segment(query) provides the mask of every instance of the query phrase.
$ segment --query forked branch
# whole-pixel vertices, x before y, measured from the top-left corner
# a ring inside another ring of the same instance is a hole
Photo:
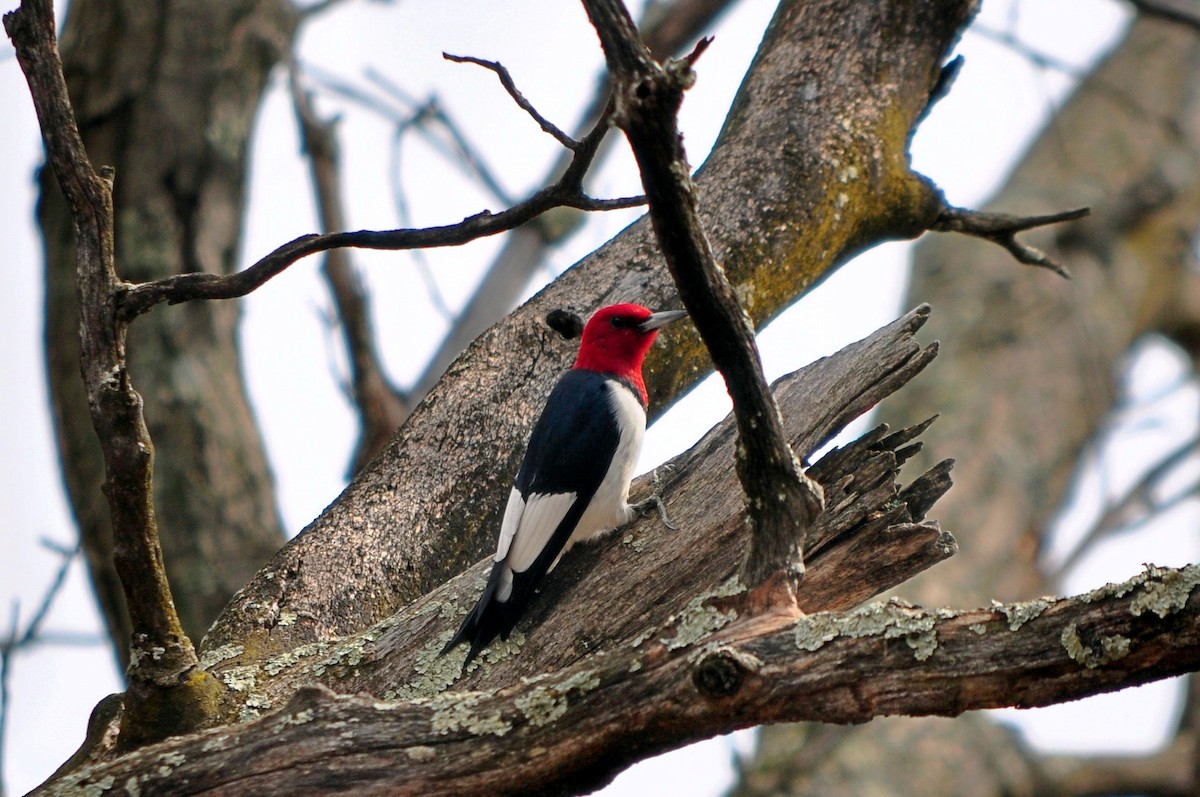
[[[1028,230],[1061,222],[1076,220],[1089,214],[1091,209],[1084,207],[1047,215],[1023,217],[1007,214],[976,211],[945,205],[930,230],[945,232],[957,232],[991,241],[1007,249],[1018,262],[1051,270],[1065,278],[1071,277],[1066,268],[1042,251],[1017,240],[1016,235]]]
[[[126,718],[122,725],[122,744],[128,747],[199,727],[218,714],[224,687],[200,669],[192,642],[184,632],[171,595],[162,556],[152,492],[154,451],[142,412],[142,399],[134,388],[127,369],[125,345],[127,326],[112,310],[125,285],[116,273],[111,168],[94,169],[88,158],[70,101],[59,55],[52,0],[25,0],[17,10],[4,15],[4,23],[29,86],[51,167],[69,205],[76,237],[81,367],[92,423],[100,444],[105,470],[105,489],[113,530],[113,557],[130,615],[132,634]]]
[[[714,254],[698,213],[698,202],[676,117],[684,92],[695,80],[692,66],[709,42],[703,39],[689,57],[659,65],[639,39],[634,22],[620,0],[585,0],[585,6],[599,37],[614,81],[616,102],[615,124],[624,130],[638,162],[656,236],[681,298],[731,395],[739,429],[738,474],[747,502],[753,536],[741,575],[747,584],[756,587],[780,571],[798,579],[804,572],[802,543],[805,532],[823,508],[821,486],[807,478],[785,439],[778,410],[764,378],[752,326]]]

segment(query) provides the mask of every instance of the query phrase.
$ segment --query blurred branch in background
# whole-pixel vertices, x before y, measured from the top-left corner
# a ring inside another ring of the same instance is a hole
[[[60,560],[57,570],[34,612],[21,630],[20,603],[14,600],[12,605],[8,632],[0,642],[0,773],[4,772],[4,753],[7,747],[7,735],[10,693],[10,672],[13,661],[17,655],[37,644],[101,644],[102,640],[94,637],[86,638],[43,631],[42,626],[62,589],[70,568],[80,552],[80,546],[67,547],[43,537],[41,543],[44,548],[58,556]],[[0,797],[5,795],[4,781],[0,776]]]
[[[341,331],[350,370],[349,398],[357,411],[359,434],[350,466],[350,477],[381,449],[409,412],[407,397],[390,382],[385,374],[375,341],[370,300],[364,289],[363,282],[352,261],[350,249],[336,248],[325,252],[322,273],[333,297],[337,315],[336,327]],[[292,60],[289,64],[289,88],[312,178],[322,232],[327,233],[347,229],[342,200],[341,170],[335,120],[318,119],[310,93],[302,88],[298,65]]]

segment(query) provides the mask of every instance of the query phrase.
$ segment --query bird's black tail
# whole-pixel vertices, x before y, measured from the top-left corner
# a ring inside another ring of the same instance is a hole
[[[506,641],[520,615],[516,600],[500,601],[495,598],[501,581],[503,569],[507,567],[502,561],[494,564],[483,593],[474,607],[467,615],[458,630],[438,655],[444,655],[464,641],[469,641],[470,647],[463,664],[464,671],[479,652],[499,636]]]

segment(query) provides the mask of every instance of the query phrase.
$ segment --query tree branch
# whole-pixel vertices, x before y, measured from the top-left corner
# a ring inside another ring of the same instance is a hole
[[[1080,208],[1047,215],[1024,217],[1000,213],[976,211],[945,205],[930,229],[943,232],[957,232],[991,241],[1005,248],[1021,263],[1048,269],[1069,280],[1070,275],[1066,268],[1037,248],[1022,243],[1016,239],[1016,234],[1038,227],[1081,218],[1089,214],[1090,208]]]
[[[69,204],[76,234],[81,365],[93,426],[100,441],[106,474],[105,489],[112,521],[114,562],[128,604],[133,632],[122,743],[127,748],[214,722],[224,686],[198,668],[198,658],[176,612],[164,566],[152,495],[154,449],[142,415],[142,398],[134,389],[127,369],[125,346],[127,327],[116,308],[125,284],[117,276],[114,251],[113,174],[110,168],[94,171],[88,158],[68,95],[57,46],[51,0],[27,0],[3,19],[30,87],[50,165]]]
[[[1057,579],[1072,568],[1088,553],[1094,551],[1098,542],[1120,531],[1130,531],[1142,525],[1186,499],[1200,495],[1200,483],[1193,477],[1185,488],[1168,497],[1158,497],[1155,492],[1169,479],[1178,473],[1180,466],[1200,450],[1200,437],[1194,437],[1166,453],[1137,479],[1122,495],[1108,500],[1100,515],[1066,557],[1054,569],[1048,578]]]
[[[519,90],[507,69],[499,63],[471,56],[460,56],[443,52],[443,58],[456,63],[469,63],[477,65],[489,70],[496,74],[501,83],[510,96],[539,126],[542,130],[552,136],[567,149],[574,150],[578,148],[579,143],[541,115]]]
[[[339,247],[398,250],[455,246],[515,228],[555,207],[568,207],[586,211],[628,208],[643,204],[643,198],[595,199],[583,192],[581,180],[595,154],[595,147],[580,146],[568,170],[558,182],[539,191],[521,203],[498,213],[483,211],[454,224],[430,228],[343,232],[304,235],[281,246],[243,271],[228,275],[188,273],[127,287],[118,298],[118,311],[122,320],[127,322],[163,302],[171,304],[204,299],[230,299],[247,295],[303,257]]]
[[[302,689],[282,708],[258,721],[171,740],[115,761],[81,770],[59,785],[79,789],[136,778],[141,795],[172,794],[182,781],[199,785],[195,793],[290,795],[324,792],[352,779],[360,793],[475,795],[575,793],[602,785],[631,763],[668,747],[763,722],[806,721],[856,724],[880,715],[951,716],[982,708],[1041,706],[1143,683],[1200,668],[1200,567],[1150,569],[1126,582],[1074,597],[961,611],[920,609],[895,602],[876,603],[846,613],[821,613],[773,626],[738,619],[688,645],[653,637],[539,679],[496,690],[449,693],[432,700],[388,703],[364,696],[341,696],[319,686]]]
[[[237,691],[248,712],[283,704],[301,686],[316,681],[342,692],[367,692],[383,697],[428,698],[448,688],[489,689],[578,663],[597,651],[622,647],[618,642],[657,633],[675,636],[674,626],[705,625],[702,596],[725,593],[726,608],[762,616],[780,607],[759,605],[727,583],[737,570],[737,557],[729,554],[745,548],[748,532],[741,498],[727,487],[735,477],[734,453],[737,437],[734,419],[728,418],[672,464],[670,477],[658,488],[680,530],[666,531],[656,518],[642,519],[596,545],[582,546],[566,558],[510,641],[488,647],[463,676],[461,655],[437,656],[459,618],[477,598],[490,558],[357,635],[299,646],[278,654],[232,639],[205,649],[206,667]],[[810,572],[797,589],[796,601],[804,612],[851,608],[953,554],[954,540],[923,517],[931,504],[949,488],[948,463],[940,464],[902,490],[897,486],[899,466],[920,447],[911,442],[929,423],[890,434],[878,429],[843,449],[831,450],[811,470],[829,489],[831,507],[809,531],[807,544],[813,551]],[[928,316],[923,306],[865,339],[778,382],[775,388],[791,441],[798,451],[811,452],[850,421],[919,373],[935,357],[937,346],[920,347],[912,337]],[[645,477],[634,486],[635,496],[650,488]]]
[[[619,0],[585,0],[584,4],[600,38],[615,85],[616,109],[615,123],[625,131],[640,168],[653,227],[679,293],[732,397],[741,442],[737,450],[738,474],[747,501],[752,535],[741,577],[755,587],[782,570],[795,580],[804,574],[802,539],[823,506],[820,486],[803,475],[802,468],[784,439],[782,422],[763,375],[752,326],[721,266],[717,264],[698,212],[698,202],[676,117],[684,92],[696,80],[690,66],[708,44],[703,39],[690,57],[661,66],[654,61],[638,37],[632,18]]]

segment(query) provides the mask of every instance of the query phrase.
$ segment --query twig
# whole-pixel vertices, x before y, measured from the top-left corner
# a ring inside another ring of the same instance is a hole
[[[1023,217],[1006,214],[977,211],[945,205],[930,229],[943,232],[957,232],[991,241],[1005,248],[1021,263],[1048,269],[1069,280],[1070,275],[1066,268],[1037,248],[1022,243],[1015,238],[1018,233],[1038,227],[1081,218],[1090,213],[1090,208],[1080,208],[1047,215]]]
[[[515,204],[515,200],[487,165],[455,121],[446,111],[436,96],[431,96],[414,110],[408,117],[395,120],[397,124],[393,136],[393,158],[392,171],[393,179],[397,179],[400,172],[400,147],[408,130],[417,130],[427,143],[470,178],[477,179],[494,198],[506,205]],[[448,137],[449,143],[437,136],[431,122],[435,123]],[[398,204],[404,204],[401,199]]]
[[[384,446],[409,412],[406,399],[387,378],[378,355],[371,322],[371,305],[347,250],[334,249],[327,252],[322,271],[333,296],[351,374],[352,395],[360,426],[360,435],[350,465],[351,476],[374,457]],[[308,156],[322,229],[326,232],[345,228],[345,217],[341,199],[340,166],[334,123],[319,120],[309,95],[300,86],[297,66],[293,58],[289,64],[289,85],[305,151]]]
[[[731,395],[738,428],[737,471],[746,497],[751,533],[749,548],[741,573],[743,582],[756,588],[782,572],[790,582],[804,573],[802,544],[806,531],[823,508],[821,487],[806,477],[786,440],[780,415],[763,375],[753,329],[721,267],[716,262],[698,214],[697,200],[676,119],[684,91],[695,81],[691,67],[709,42],[702,39],[690,56],[659,66],[639,40],[634,22],[620,0],[585,0],[586,12],[597,30],[616,89],[615,124],[624,130],[638,162],[656,236],[681,297]]]
[[[9,632],[6,638],[0,641],[0,775],[5,771],[3,763],[10,696],[9,687],[9,676],[12,658],[18,652],[39,641],[47,641],[40,633],[42,624],[62,589],[71,566],[80,550],[78,544],[73,548],[60,547],[56,543],[51,549],[60,554],[61,562],[37,609],[23,631],[20,631],[19,612],[19,603],[14,600],[10,620]],[[0,797],[3,795],[3,781],[0,777]]]
[[[483,211],[468,217],[459,223],[436,227],[379,231],[371,230],[304,235],[281,246],[243,271],[228,275],[189,273],[125,287],[117,301],[120,319],[127,322],[161,303],[175,304],[188,301],[239,298],[255,290],[303,257],[341,247],[395,250],[456,246],[515,228],[556,207],[567,207],[588,211],[612,210],[640,206],[645,200],[641,197],[594,199],[582,190],[582,177],[595,153],[595,148],[586,146],[586,138],[561,181],[537,192],[523,202],[498,213]]]
[[[456,121],[451,117],[435,95],[431,96],[419,105],[401,88],[385,76],[369,68],[364,72],[367,79],[397,101],[415,106],[415,110],[406,118],[390,116],[398,124],[394,135],[393,178],[399,174],[399,147],[405,132],[410,128],[422,133],[426,141],[452,164],[463,170],[465,174],[476,179],[500,202],[509,205],[517,202],[488,167],[486,161],[477,151]],[[429,121],[436,122],[449,138],[449,146],[430,129]]]
[[[975,24],[970,28],[970,32],[1009,48],[1039,69],[1055,71],[1067,76],[1080,80],[1085,76],[1086,70],[1023,42],[1013,31],[998,31],[981,24]]]
[[[517,88],[508,70],[500,63],[469,56],[459,56],[443,52],[443,58],[457,63],[471,63],[485,68],[495,73],[506,90],[519,107],[532,117],[542,130],[552,136],[567,149],[575,150],[580,144],[556,126],[539,113]]]

